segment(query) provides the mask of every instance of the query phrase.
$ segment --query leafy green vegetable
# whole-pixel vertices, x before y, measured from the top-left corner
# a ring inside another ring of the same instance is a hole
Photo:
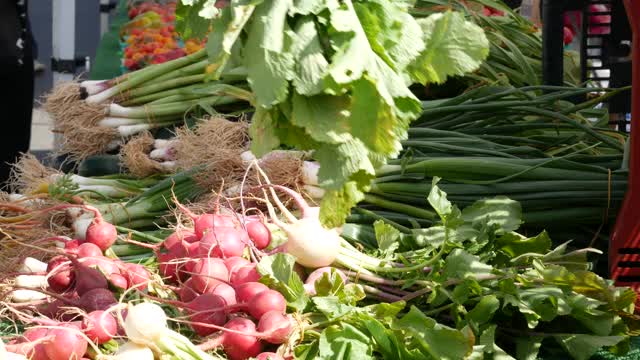
[[[417,20],[422,29],[426,50],[409,67],[409,72],[416,81],[423,83],[442,83],[450,76],[459,76],[478,69],[483,61],[489,54],[489,43],[480,27],[473,23],[465,21],[464,15],[460,13],[448,12],[431,15],[428,18]]]
[[[373,360],[371,341],[368,336],[354,327],[348,324],[344,324],[340,327],[334,326],[328,328],[322,332],[319,342],[319,350],[317,358],[329,360],[340,359]]]
[[[294,271],[295,259],[292,255],[279,253],[275,255],[263,257],[256,267],[258,271],[263,277],[259,280],[268,286],[277,290],[283,294],[287,301],[289,306],[297,310],[304,310],[309,299],[304,290],[304,284],[296,272]]]
[[[248,72],[248,82],[255,96],[256,113],[251,125],[252,149],[258,156],[280,146],[295,147],[301,150],[311,150],[321,165],[319,176],[320,184],[327,192],[321,203],[321,220],[328,228],[342,225],[351,207],[361,200],[375,174],[375,169],[385,164],[387,159],[398,155],[410,122],[421,114],[421,104],[408,87],[417,79],[414,75],[427,69],[439,75],[437,79],[425,79],[421,82],[442,81],[448,76],[460,74],[477,69],[488,53],[488,43],[481,29],[466,21],[462,15],[452,13],[423,20],[423,26],[408,13],[409,2],[381,0],[317,0],[309,1],[287,0],[260,1],[238,0],[230,3],[213,22],[213,30],[209,36],[207,47],[215,79],[228,66],[233,48],[239,46],[243,61],[233,66],[245,66]],[[446,52],[456,60],[440,62],[433,57],[434,52]],[[473,31],[474,35],[464,42],[458,42],[458,34]],[[433,31],[440,31],[435,37]]]
[[[408,313],[393,323],[392,327],[397,330],[401,330],[411,336],[418,345],[423,353],[430,358],[437,359],[463,359],[472,352],[473,338],[468,338],[466,334],[461,331],[447,327],[424,315],[421,311],[413,306]]]

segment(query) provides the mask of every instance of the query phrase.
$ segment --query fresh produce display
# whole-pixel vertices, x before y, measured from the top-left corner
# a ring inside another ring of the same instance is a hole
[[[537,28],[497,0],[430,0],[242,1],[182,0],[175,2],[131,2],[128,9],[131,22],[124,26],[132,71],[113,79],[66,83],[55,88],[44,103],[64,141],[61,152],[78,166],[70,174],[44,165],[27,153],[15,164],[9,193],[0,192],[0,358],[45,360],[374,359],[589,359],[600,354],[623,355],[629,350],[640,326],[636,312],[637,294],[630,288],[617,286],[600,271],[609,228],[627,188],[628,136],[608,128],[608,110],[601,104],[630,90],[587,87],[569,73],[564,86],[541,86],[541,38]],[[192,50],[181,50],[179,38],[198,39]]]
[[[203,41],[196,39],[182,40],[175,30],[175,17],[176,4],[174,0],[164,3],[142,2],[132,4],[128,13],[130,21],[121,28],[121,35],[124,45],[124,67],[130,71],[137,70],[152,64],[160,64],[195,52],[203,48]]]

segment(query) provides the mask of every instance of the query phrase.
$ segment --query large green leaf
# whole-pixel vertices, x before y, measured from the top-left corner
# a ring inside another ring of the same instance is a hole
[[[208,1],[206,0],[198,0],[189,5],[185,5],[184,1],[178,1],[176,5],[175,18],[175,29],[182,39],[190,39],[192,38],[201,39],[205,38],[209,30],[209,26],[211,25],[211,20],[204,18],[199,15],[200,12]]]
[[[320,336],[319,345],[319,351],[317,359],[336,360],[349,360],[353,359],[358,360],[374,360],[373,351],[373,345],[369,336],[350,324],[343,323],[339,326],[332,326],[325,329]]]
[[[522,211],[521,206],[518,202],[503,196],[498,196],[493,198],[480,200],[462,210],[462,218],[467,222],[474,224],[485,224],[489,226],[497,226],[497,233],[508,232],[517,230],[520,226],[522,222]]]
[[[556,335],[554,337],[571,356],[574,360],[587,360],[601,348],[607,346],[613,346],[624,340],[625,337],[621,336],[601,336],[582,334],[570,334],[566,335]]]
[[[212,76],[215,80],[220,76],[225,68],[235,46],[242,31],[254,12],[256,5],[260,4],[264,0],[232,0],[229,6],[225,7],[218,18],[213,21],[213,27],[211,32],[208,37],[206,48],[213,71]]]
[[[466,20],[461,13],[451,12],[433,14],[426,18],[418,20],[423,32],[423,37],[426,47],[417,60],[412,63],[408,69],[411,75],[415,80],[424,84],[429,83],[444,83],[449,76],[459,76],[477,70],[489,54],[489,42],[481,28],[473,23]]]
[[[455,279],[462,279],[468,277],[473,277],[477,275],[484,275],[489,274],[493,271],[493,267],[482,262],[478,256],[472,255],[461,249],[455,249],[446,257],[445,264],[443,271],[444,278]]]
[[[467,313],[467,319],[472,321],[479,325],[489,322],[492,318],[494,314],[500,307],[500,302],[495,295],[489,295],[483,297],[474,308]]]
[[[317,95],[323,92],[324,88],[324,79],[327,74],[329,63],[324,54],[320,38],[313,17],[308,16],[299,20],[294,30],[295,35],[292,47],[293,56],[297,59],[295,66],[295,75],[292,82],[297,94],[301,94],[307,96]]]
[[[245,48],[245,57],[248,74],[248,81],[256,97],[256,106],[269,108],[285,100],[289,92],[289,82],[294,76],[294,68],[295,60],[292,53],[290,52],[293,40],[293,34],[287,23],[287,15],[292,5],[292,0],[273,0],[264,2],[256,7]]]
[[[379,220],[374,223],[374,227],[378,248],[383,258],[391,258],[400,245],[400,241],[401,233],[394,227],[388,224],[381,220]]]
[[[408,336],[418,343],[426,355],[434,359],[449,360],[456,360],[463,359],[472,352],[473,343],[460,331],[440,324],[425,315],[418,309],[412,306],[409,312],[401,318],[392,323],[392,328],[398,330],[405,332]]]

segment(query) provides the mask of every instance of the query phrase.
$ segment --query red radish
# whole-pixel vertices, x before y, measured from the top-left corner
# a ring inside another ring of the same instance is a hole
[[[174,261],[175,259],[171,254],[167,253],[161,253],[156,255],[159,263],[159,271],[162,276],[170,279],[175,281],[177,279],[178,263]]]
[[[74,306],[82,309],[87,312],[91,312],[97,310],[106,310],[113,305],[117,303],[117,301],[111,291],[101,288],[89,290],[79,298],[75,298],[75,295],[67,295],[63,296],[59,294],[43,290],[37,290],[57,300],[47,304],[39,311],[48,316],[53,317],[57,315],[63,306]]]
[[[67,306],[67,302],[59,299],[54,299],[54,300],[43,304],[37,307],[37,311],[41,314],[47,317],[52,318],[57,318],[59,313],[63,311],[63,307]],[[76,298],[72,300],[78,300]]]
[[[102,251],[106,251],[108,249],[114,244],[117,239],[117,231],[115,226],[105,221],[102,217],[98,211],[97,215],[87,229],[86,234],[86,241],[94,244],[98,246]]]
[[[238,303],[246,303],[258,294],[269,289],[266,285],[256,282],[248,282],[240,285],[235,288],[236,294],[236,299]]]
[[[21,341],[4,345],[5,349],[11,354],[19,354],[24,356],[31,360],[50,360],[45,351],[44,345],[52,340],[52,337],[46,335],[37,339],[26,341]],[[48,333],[48,330],[45,331]]]
[[[222,228],[227,227],[234,228],[239,226],[238,222],[235,217],[228,215],[223,215],[205,214],[198,216],[192,214],[190,215],[194,220],[194,228],[195,234],[199,240],[202,238],[205,232],[215,230],[216,231]]]
[[[44,328],[34,328],[30,329],[27,329],[22,335],[18,340],[34,341],[44,337],[47,335],[48,329]]]
[[[231,278],[231,276],[233,276],[234,271],[237,269],[246,265],[250,265],[251,263],[250,261],[244,258],[240,257],[230,257],[224,260],[225,265],[227,268]]]
[[[96,269],[84,266],[83,267],[75,266],[74,270],[76,274],[75,277],[75,289],[77,293],[81,296],[94,289],[108,289],[108,282],[104,275],[100,271]]]
[[[238,256],[242,256],[248,242],[248,236],[244,230],[226,227],[206,231],[199,243],[199,252],[200,256],[205,257],[209,256],[225,258]]]
[[[48,283],[50,287],[53,291],[60,292],[67,290],[70,286],[74,279],[74,275],[69,264],[67,264],[68,260],[63,256],[57,256],[48,261],[47,272],[50,276],[48,278]]]
[[[78,252],[80,244],[80,241],[76,239],[72,240],[71,240],[64,243],[64,248],[66,252],[71,254],[75,254]]]
[[[207,288],[211,288],[221,282],[228,280],[228,271],[224,263],[221,259],[213,258],[205,258],[203,259],[199,259],[195,264],[193,268],[193,285],[194,289],[202,293],[206,292]]]
[[[95,267],[99,270],[106,275],[115,274],[113,273],[119,274],[120,272],[118,265],[112,259],[102,256],[98,257],[88,257],[80,259],[79,258],[79,262],[86,266]]]
[[[225,301],[227,305],[235,305],[237,302],[236,297],[236,293],[233,287],[224,283],[219,283],[212,288],[207,290],[206,294],[207,293],[213,294],[222,297]]]
[[[186,306],[192,313],[189,318],[194,322],[221,326],[227,320],[226,311],[217,309],[224,309],[227,305],[225,299],[219,296],[212,294],[204,294],[197,297]],[[192,324],[192,327],[199,336],[207,336],[217,331],[214,328]]]
[[[126,270],[125,275],[127,279],[129,287],[134,287],[140,291],[145,291],[147,288],[151,276],[144,266],[137,264],[126,263],[124,266]]]
[[[238,286],[244,283],[251,282],[256,282],[262,277],[257,270],[256,264],[252,264],[245,266],[238,269],[230,276],[230,281],[234,286]]]
[[[180,288],[179,294],[181,301],[186,303],[191,301],[195,299],[196,297],[200,295],[196,290],[194,290],[192,286],[193,278],[191,278],[184,282]]]
[[[245,335],[233,332],[226,332],[222,335],[224,338],[222,344],[225,352],[230,360],[244,360],[258,355],[262,350],[262,344],[256,336],[252,335]],[[225,328],[236,331],[251,334],[256,333],[256,327],[254,322],[245,318],[233,318],[225,324]]]
[[[94,342],[98,344],[102,344],[110,341],[117,333],[118,325],[114,316],[104,311],[97,310],[90,313],[83,319],[82,326],[83,332]]]
[[[253,242],[258,249],[262,250],[269,246],[271,239],[271,233],[267,227],[262,222],[258,221],[251,221],[246,224],[246,229],[248,236]]]
[[[270,311],[263,314],[260,319],[258,324],[257,331],[261,333],[264,340],[273,344],[282,344],[287,341],[293,328],[293,325],[291,317],[279,311]]]
[[[313,271],[307,278],[304,285],[305,292],[310,295],[316,295],[315,282],[321,278],[326,274],[330,277],[332,272],[333,272],[342,279],[343,283],[346,283],[348,280],[347,276],[340,270],[336,268],[330,267],[322,267],[324,268],[319,268]]]
[[[286,300],[278,291],[272,290],[267,290],[259,293],[247,302],[247,306],[250,315],[259,320],[266,313],[270,311],[278,311],[285,314],[286,306]]]
[[[77,303],[79,307],[88,312],[99,310],[106,310],[110,307],[118,303],[114,296],[109,290],[105,289],[97,288],[89,291],[82,296],[80,298]]]
[[[100,270],[90,267],[85,264],[80,262],[74,255],[66,255],[71,260],[73,268],[74,278],[75,278],[74,287],[77,293],[81,296],[91,290],[100,288],[104,289],[108,288],[108,281]]]
[[[283,360],[285,359],[281,356],[275,353],[271,352],[263,352],[256,356],[256,360]]]
[[[49,330],[45,328],[33,328],[25,331],[23,335],[17,338],[12,342],[6,345],[8,351],[26,356],[27,357],[32,360],[47,360],[49,359],[44,351],[43,344],[51,339],[51,338],[47,336]]]
[[[171,250],[175,246],[181,246],[183,241],[190,243],[197,241],[197,238],[192,230],[186,229],[179,229],[170,235],[163,241],[162,246],[168,250]]]
[[[217,330],[213,327],[196,324],[199,323],[218,326],[222,326],[227,319],[227,311],[235,310],[239,307],[235,305],[228,306],[224,299],[220,296],[212,294],[204,294],[196,296],[192,301],[187,303],[180,301],[162,299],[150,297],[159,302],[170,304],[174,306],[186,309],[189,314],[190,320],[195,323],[190,325],[199,336],[206,336],[213,333]]]
[[[200,243],[198,240],[197,242],[189,243],[187,245],[186,251],[189,256],[195,257],[199,254],[200,250]]]
[[[77,329],[65,328],[54,328],[49,331],[48,335],[53,337],[52,340],[44,345],[44,349],[50,360],[60,360],[79,359],[83,357],[87,350],[88,344],[87,342]]]
[[[104,256],[102,251],[97,245],[90,243],[87,242],[82,244],[78,246],[77,253],[78,257],[82,258],[89,257],[100,257]]]
[[[114,287],[125,290],[126,289],[128,289],[129,285],[127,279],[123,276],[120,274],[111,274],[109,277],[109,281],[111,282]]]
[[[223,347],[226,353],[231,360],[244,360],[255,356],[262,351],[262,345],[257,337],[250,335],[242,335],[237,333],[227,332],[223,334],[225,336]],[[224,325],[227,329],[251,333],[255,332],[255,325],[251,320],[243,318],[234,318]]]

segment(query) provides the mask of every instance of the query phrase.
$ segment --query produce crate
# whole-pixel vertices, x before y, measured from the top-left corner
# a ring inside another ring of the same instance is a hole
[[[543,21],[543,82],[548,85],[562,85],[563,73],[563,37],[564,15],[567,11],[582,11],[582,34],[580,50],[582,74],[582,79],[603,87],[621,87],[632,85],[632,96],[618,96],[605,103],[611,115],[610,127],[630,133],[628,188],[624,202],[611,235],[608,252],[610,277],[620,286],[630,286],[640,294],[640,143],[636,129],[640,123],[640,0],[543,0],[541,4]],[[594,5],[602,5],[594,12]]]
[[[618,285],[629,286],[640,292],[640,213],[638,207],[640,203],[640,142],[637,128],[640,124],[640,0],[623,0],[633,32],[632,55],[633,62],[632,83],[631,136],[629,154],[629,167],[628,188],[625,200],[619,213],[615,227],[611,237],[609,248],[609,264],[611,275]]]
[[[546,85],[562,85],[563,73],[563,36],[564,16],[570,11],[579,11],[581,15],[580,59],[582,82],[588,81],[595,86],[620,88],[631,85],[631,30],[625,14],[624,0],[541,0],[543,23],[543,80]],[[613,98],[606,104],[610,113],[610,126],[620,131],[628,132],[630,126],[631,96],[618,96]]]

